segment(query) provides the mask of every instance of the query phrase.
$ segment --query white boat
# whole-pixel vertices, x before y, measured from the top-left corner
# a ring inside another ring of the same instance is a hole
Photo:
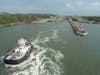
[[[26,40],[27,39],[22,38],[20,39],[19,39],[16,47],[11,50],[11,52],[7,53],[7,54],[4,58],[4,63],[13,65],[22,63],[24,61],[29,57],[31,52],[32,52],[33,46],[33,45]]]

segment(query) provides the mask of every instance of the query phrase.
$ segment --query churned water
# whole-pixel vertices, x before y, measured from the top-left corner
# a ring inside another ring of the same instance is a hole
[[[48,36],[44,35],[46,33],[40,33],[35,40],[32,40],[32,37],[30,40],[32,41],[30,41],[34,47],[34,48],[29,58],[24,62],[20,64],[16,65],[6,65],[5,63],[5,68],[7,69],[8,73],[8,75],[63,75],[64,71],[63,73],[63,66],[64,68],[63,64],[64,65],[61,60],[64,58],[63,54],[58,50],[53,49],[47,46],[40,46],[42,45],[46,45],[46,42],[47,44],[50,40],[54,40],[57,39],[58,35],[57,37],[57,32],[55,29],[54,31],[50,31],[48,32],[52,34]],[[1,56],[1,60],[3,57],[5,56]],[[42,37],[42,35],[45,36],[47,37]],[[2,75],[2,72],[1,73]]]
[[[0,64],[0,75],[100,75],[100,33],[99,35],[100,29],[100,24],[92,24],[82,23],[83,26],[89,34],[88,36],[84,37],[80,37],[74,34],[74,33],[70,25],[66,20],[65,22],[51,23],[32,24],[28,24],[10,27],[0,29]],[[10,51],[12,48],[16,46],[17,40],[21,38],[22,37],[23,37],[33,44],[34,48],[29,58],[24,62],[18,65],[11,66],[3,63],[2,60],[6,53]]]

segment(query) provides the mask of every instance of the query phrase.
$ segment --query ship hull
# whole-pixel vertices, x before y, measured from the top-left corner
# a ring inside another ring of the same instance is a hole
[[[6,59],[8,55],[9,56],[11,54],[6,55],[4,58],[4,62],[5,64],[16,65],[21,63],[25,61],[30,55],[32,51],[33,47],[34,46],[30,44],[31,46],[24,56],[20,59],[16,60],[10,60]]]

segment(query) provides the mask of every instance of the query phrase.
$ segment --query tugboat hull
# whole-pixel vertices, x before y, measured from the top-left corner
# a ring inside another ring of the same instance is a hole
[[[17,60],[11,60],[5,59],[11,54],[6,55],[4,58],[4,63],[12,65],[16,65],[21,63],[27,59],[30,55],[32,51],[33,47],[33,45],[29,44],[32,46],[30,48],[22,58]]]

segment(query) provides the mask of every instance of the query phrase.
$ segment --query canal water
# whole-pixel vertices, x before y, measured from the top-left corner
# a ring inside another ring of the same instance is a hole
[[[88,36],[82,37],[75,35],[71,27],[67,21],[63,22],[51,23],[31,24],[28,24],[15,26],[3,28],[0,28],[0,75],[100,75],[100,32],[100,25],[98,24],[89,24],[83,23],[84,27],[87,31],[89,34]],[[14,47],[16,46],[17,40],[21,38],[22,37],[24,37],[25,38],[34,45],[35,49],[34,48],[30,56],[27,60],[22,63],[18,65],[7,65],[3,63],[3,58],[6,54],[8,52]]]

